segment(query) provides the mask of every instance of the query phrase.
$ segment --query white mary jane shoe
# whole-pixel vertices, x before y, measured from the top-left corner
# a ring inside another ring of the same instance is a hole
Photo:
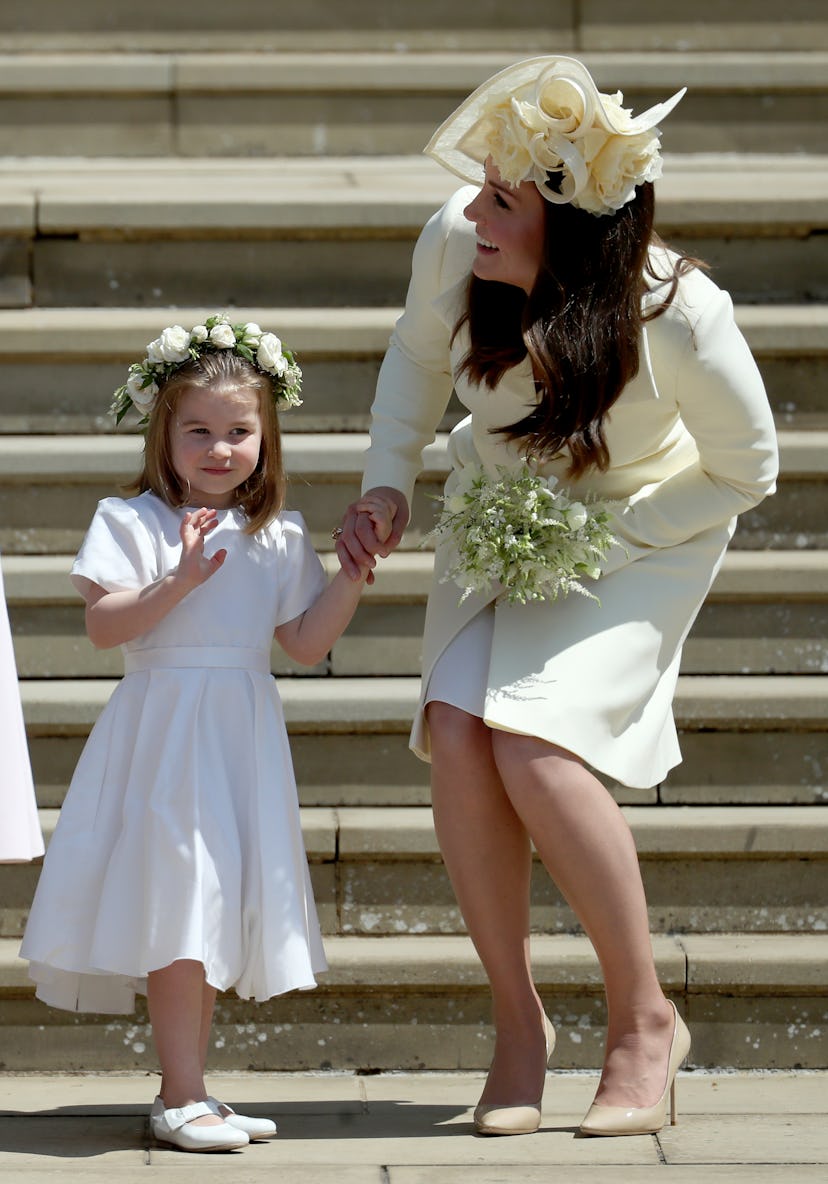
[[[246,1134],[251,1141],[272,1138],[277,1135],[277,1126],[272,1120],[252,1117],[237,1114],[230,1106],[212,1097],[208,1097],[206,1101],[212,1112],[222,1118],[225,1123]]]
[[[199,1102],[179,1108],[166,1108],[162,1098],[157,1096],[153,1105],[150,1116],[150,1127],[154,1138],[174,1145],[186,1151],[195,1152],[228,1151],[248,1146],[249,1139],[246,1133],[224,1122],[220,1125],[194,1126],[192,1120],[216,1113],[206,1102]]]

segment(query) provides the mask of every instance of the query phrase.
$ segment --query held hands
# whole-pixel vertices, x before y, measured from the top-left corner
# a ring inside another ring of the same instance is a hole
[[[398,545],[409,519],[409,510],[406,498],[401,492],[390,487],[377,487],[368,491],[348,507],[343,518],[341,532],[336,542],[336,551],[343,571],[352,580],[366,579],[369,584],[374,580],[373,569],[376,565],[376,556],[385,557]]]
[[[221,567],[227,556],[227,549],[221,549],[210,557],[204,555],[204,538],[217,526],[217,513],[215,509],[203,507],[185,514],[180,529],[180,536],[182,544],[182,555],[175,577],[189,587],[195,587],[203,583]]]
[[[354,504],[356,512],[368,514],[373,527],[376,540],[381,544],[386,543],[392,531],[394,519],[397,513],[397,505],[388,498],[370,490]]]

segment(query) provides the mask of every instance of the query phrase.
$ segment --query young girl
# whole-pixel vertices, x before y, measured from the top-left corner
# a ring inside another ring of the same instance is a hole
[[[329,585],[299,513],[282,512],[285,485],[276,404],[297,404],[301,372],[274,335],[215,316],[189,333],[177,326],[163,332],[117,393],[113,409],[120,419],[133,404],[147,417],[144,462],[134,498],[101,501],[71,572],[86,603],[86,625],[95,647],[123,646],[126,675],[101,715],[82,754],[48,852],[23,944],[39,998],[52,1006],[81,1011],[130,1013],[136,992],[145,993],[163,1080],[150,1118],[154,1136],[192,1152],[231,1149],[277,1133],[273,1122],[244,1118],[207,1095],[203,1076],[216,991],[230,989],[256,1001],[315,984],[315,974],[326,968],[300,827],[297,796],[281,702],[269,668],[272,636],[290,657],[309,666],[321,660],[346,627],[358,603],[362,585],[338,573]]]

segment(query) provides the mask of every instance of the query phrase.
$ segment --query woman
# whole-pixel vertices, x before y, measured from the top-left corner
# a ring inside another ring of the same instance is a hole
[[[521,605],[475,593],[458,605],[458,588],[441,581],[451,549],[438,545],[425,629],[422,699],[412,731],[412,748],[432,765],[433,808],[438,839],[467,926],[491,983],[496,1039],[494,1057],[474,1122],[480,1133],[528,1133],[538,1128],[545,1066],[554,1037],[532,981],[529,960],[530,839],[594,945],[604,976],[608,1013],[605,1059],[596,1098],[580,1129],[595,1136],[646,1133],[661,1129],[678,1068],[689,1051],[690,1035],[656,979],[636,849],[623,815],[592,770],[631,786],[656,785],[680,759],[671,708],[684,638],[715,576],[739,514],[772,492],[778,466],[773,424],[760,376],[733,319],[731,302],[690,259],[668,251],[653,233],[653,181],[660,173],[658,122],[685,92],[633,119],[615,96],[601,94],[582,63],[555,55],[517,63],[485,82],[438,130],[425,151],[479,189],[461,189],[426,226],[415,249],[409,294],[379,376],[363,489],[384,494],[397,506],[392,533],[382,546],[358,502],[347,509],[336,547],[349,571],[396,546],[407,522],[413,482],[453,389],[471,414],[451,433],[449,495],[465,465],[518,470],[528,458],[542,475],[553,475],[579,499],[590,495],[613,500],[615,537],[595,587],[601,603],[581,596]]]

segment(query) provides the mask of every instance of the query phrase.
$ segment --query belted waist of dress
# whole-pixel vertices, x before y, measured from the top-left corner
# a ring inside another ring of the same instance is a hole
[[[124,659],[125,673],[154,669],[197,668],[212,668],[241,669],[270,675],[270,653],[261,650],[239,647],[187,646],[170,646],[125,652]]]

